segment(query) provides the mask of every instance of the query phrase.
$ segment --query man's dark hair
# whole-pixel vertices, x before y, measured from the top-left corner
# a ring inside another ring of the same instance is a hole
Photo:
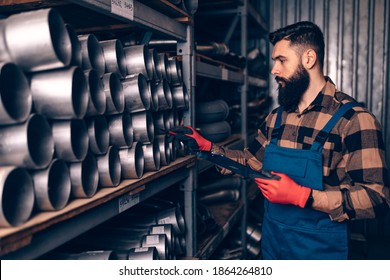
[[[300,52],[302,52],[308,48],[312,48],[316,52],[318,60],[322,70],[324,63],[324,37],[322,32],[320,28],[315,24],[306,20],[301,22],[295,23],[279,29],[269,34],[269,38],[270,42],[274,45],[278,42],[283,39],[290,41],[291,46],[297,46]]]

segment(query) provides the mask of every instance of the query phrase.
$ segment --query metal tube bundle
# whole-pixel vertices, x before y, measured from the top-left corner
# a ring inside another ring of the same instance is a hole
[[[36,200],[36,205],[39,210],[44,211],[48,211],[59,210],[65,207],[68,202],[71,192],[71,182],[70,177],[69,170],[64,160],[54,158],[46,169],[41,170],[31,171],[31,173],[34,183],[34,188]]]
[[[34,202],[35,200],[33,182],[29,173],[23,168],[12,166],[8,166],[6,167],[0,167],[0,227],[8,227],[21,225],[29,219],[33,210]]]
[[[77,35],[81,46],[82,60],[82,68],[86,70],[89,69],[94,69],[97,73],[99,77],[102,77],[105,72],[105,61],[102,47],[101,46],[95,35],[91,34],[87,34],[83,35]]]
[[[33,72],[65,67],[69,66],[71,59],[71,53],[72,49],[69,34],[59,13],[54,9],[50,8],[16,14],[12,15],[5,19],[0,21],[0,28],[2,36],[0,39],[0,61],[14,62],[26,72]]]

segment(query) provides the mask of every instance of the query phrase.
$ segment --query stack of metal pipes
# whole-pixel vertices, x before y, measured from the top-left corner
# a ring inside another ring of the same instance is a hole
[[[119,39],[100,40],[93,34],[77,34],[72,26],[66,23],[56,9],[50,8],[19,13],[0,20],[0,175],[0,227],[10,227],[22,225],[30,219],[34,212],[59,210],[64,208],[72,198],[89,198],[95,195],[99,188],[116,187],[125,179],[139,179],[148,171],[155,171],[175,160],[175,153],[166,138],[157,128],[167,129],[178,124],[177,110],[188,110],[188,99],[181,78],[180,63],[175,59],[171,59],[174,72],[168,70],[168,59],[161,70],[157,68],[160,55],[148,49],[147,45],[124,47]]]

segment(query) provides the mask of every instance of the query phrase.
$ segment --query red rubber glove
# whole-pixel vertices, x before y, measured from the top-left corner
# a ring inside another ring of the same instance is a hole
[[[173,135],[179,140],[184,142],[188,145],[190,149],[195,150],[197,150],[210,151],[212,147],[212,142],[206,139],[199,134],[193,127],[189,126],[178,126],[169,130],[169,134]]]
[[[302,186],[298,184],[288,176],[282,173],[271,172],[271,173],[279,176],[281,180],[273,180],[257,178],[254,179],[265,198],[267,198],[270,202],[274,203],[285,204],[292,204],[304,208],[307,201],[309,197],[311,190],[310,188]]]

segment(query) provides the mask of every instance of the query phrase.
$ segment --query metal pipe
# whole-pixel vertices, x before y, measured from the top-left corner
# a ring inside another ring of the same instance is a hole
[[[114,145],[118,148],[131,147],[133,143],[134,138],[134,134],[132,125],[132,121],[130,113],[126,109],[122,114],[111,115],[107,116],[107,120],[110,137],[110,145]]]
[[[169,165],[171,161],[171,151],[169,147],[169,144],[168,139],[165,134],[163,135],[157,135],[156,137],[159,145],[160,153],[161,156],[160,157],[161,163],[160,161],[161,166]]]
[[[96,156],[98,166],[99,178],[99,187],[115,187],[119,185],[121,177],[121,166],[118,149],[114,146],[110,146],[106,154],[100,156]]]
[[[36,112],[44,115],[51,119],[69,119],[73,118],[80,119],[84,117],[86,113],[88,104],[88,91],[85,76],[81,68],[73,66],[65,69],[58,69],[50,71],[35,73],[30,77],[31,89],[33,102],[33,106]]]
[[[196,122],[199,123],[213,123],[223,121],[228,117],[230,111],[229,106],[226,101],[225,101],[221,99],[217,99],[219,100],[215,100],[206,102],[198,102],[196,105],[196,110],[195,108],[196,116]]]
[[[50,126],[47,121],[42,115],[32,114],[24,123],[8,126],[4,126],[0,128],[0,137],[1,141],[0,150],[0,165],[3,166],[12,165],[34,169],[40,169],[48,166],[52,159],[54,151],[54,143]]]
[[[73,197],[80,198],[88,198],[92,197],[96,193],[98,185],[99,177],[96,158],[90,153],[88,153],[83,161],[79,162],[68,163],[68,167],[70,172],[71,184],[71,193]]]
[[[171,93],[168,81],[166,79],[162,79],[160,82],[151,84],[152,95],[156,95],[158,98],[158,107],[157,111],[171,109],[173,104],[172,103],[172,93]]]
[[[83,71],[86,79],[89,96],[87,109],[86,116],[92,116],[101,115],[105,113],[106,107],[106,96],[104,90],[104,86],[103,82],[99,77],[96,71],[92,69]]]
[[[71,56],[70,65],[76,66],[78,67],[82,67],[82,60],[81,45],[76,33],[73,27],[69,24],[65,24],[67,31],[68,32],[71,44]]]
[[[157,250],[159,257],[160,260],[167,260],[168,254],[168,247],[167,238],[165,234],[150,234],[152,235],[147,235],[143,236],[142,241],[142,247],[155,247]]]
[[[4,20],[0,21],[3,38],[0,38],[0,61],[12,61],[26,72],[33,72],[59,68],[66,67],[69,65],[71,58],[71,42],[61,15],[55,9],[49,8],[15,14],[10,16]]]
[[[173,226],[170,224],[162,224],[160,225],[155,225],[151,226],[149,230],[149,234],[165,234],[167,238],[168,249],[168,253],[173,252],[174,248],[175,236],[173,230]]]
[[[231,135],[231,129],[230,124],[226,121],[220,121],[222,122],[206,123],[205,123],[197,125],[197,127],[202,135],[202,136],[211,141],[215,143],[223,141]]]
[[[156,59],[157,57],[156,66],[156,71],[158,72],[158,76],[162,78],[160,80],[166,79],[170,84],[171,78],[166,71],[168,71],[167,69],[169,64],[168,59],[168,55],[167,57],[166,53],[158,53]]]
[[[144,75],[142,74],[137,74],[133,76],[129,76],[125,79],[121,81],[123,87],[125,99],[125,105],[128,111],[132,113],[140,111],[149,110],[151,105],[151,94],[150,89]]]
[[[119,114],[123,112],[125,107],[125,101],[124,96],[123,87],[118,74],[114,73],[107,73],[103,75],[104,90],[106,97],[106,109],[105,114],[109,115],[112,114]]]
[[[121,165],[122,174],[121,175],[123,179],[137,179],[143,177],[144,167],[144,158],[142,146],[142,143],[138,142],[134,142],[132,148],[128,148],[120,149],[119,154]]]
[[[45,211],[53,211],[63,209],[66,205],[70,197],[71,191],[71,182],[70,177],[69,170],[64,160],[54,158],[50,164],[46,169],[41,170],[31,171],[32,179],[33,177],[35,195],[36,199],[36,206],[38,210]]]
[[[104,57],[105,61],[105,73],[117,73],[120,78],[124,78],[127,74],[126,64],[126,60],[122,44],[120,40],[116,39],[101,41],[99,42],[102,47]]]
[[[206,204],[214,204],[230,202],[234,202],[238,200],[240,196],[240,190],[236,190],[232,189],[234,190],[222,190],[212,193],[201,195],[198,196],[199,202]]]
[[[189,99],[186,87],[184,83],[182,83],[180,84],[171,86],[171,90],[173,99],[173,104],[175,108],[181,110],[181,109],[188,110],[189,108]]]
[[[31,111],[32,105],[32,98],[29,84],[27,79],[22,70],[16,65],[12,63],[6,63],[0,62],[0,125],[13,124],[23,122],[27,119]]]
[[[0,167],[0,227],[7,227],[18,226],[26,222],[30,217],[33,210],[34,202],[34,190],[32,178],[28,172],[23,168],[12,166],[5,167]]]
[[[87,34],[83,35],[77,35],[80,42],[82,55],[82,68],[86,70],[89,69],[94,69],[97,73],[99,77],[102,77],[105,72],[105,61],[104,57],[103,50],[98,40],[94,34]]]
[[[150,53],[148,46],[144,44],[140,45],[136,45],[127,47],[124,47],[124,52],[125,54],[127,71],[128,75],[132,75],[140,73],[145,76],[146,80],[152,80],[153,76],[154,61],[152,61],[153,58]]]
[[[182,70],[181,65],[177,59],[176,57],[172,57],[168,59],[168,63],[167,74],[169,75],[170,79],[170,84],[175,85],[179,85],[183,82],[182,75]]]
[[[144,167],[145,171],[157,171],[160,169],[161,165],[161,156],[159,146],[157,139],[154,139],[152,143],[148,144],[144,143],[142,147],[143,149],[144,158],[145,162],[145,166]]]
[[[98,116],[87,118],[86,121],[88,131],[89,141],[89,146],[91,151],[96,155],[101,155],[107,153],[110,139],[110,135],[107,122],[106,117],[102,115],[98,115]]]
[[[62,159],[68,162],[76,162],[84,160],[85,157],[88,151],[89,141],[87,127],[84,120],[73,119],[71,120],[55,121],[51,122],[52,132],[55,148],[55,154],[57,158]]]
[[[131,113],[132,118],[134,135],[134,140],[143,143],[152,143],[154,138],[154,125],[152,116],[151,112],[147,111],[133,113]]]

